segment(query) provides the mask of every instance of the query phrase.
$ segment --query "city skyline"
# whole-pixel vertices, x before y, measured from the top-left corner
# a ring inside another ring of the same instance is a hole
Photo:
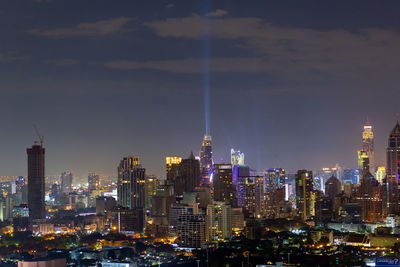
[[[271,2],[251,3],[240,1],[233,3],[211,3],[206,11],[198,2],[184,3],[172,1],[159,1],[136,5],[130,1],[122,1],[118,6],[107,1],[96,1],[96,5],[59,0],[18,2],[5,0],[2,5],[4,12],[0,29],[5,41],[0,51],[0,62],[3,73],[0,95],[3,149],[2,175],[17,176],[27,174],[24,151],[36,137],[32,124],[36,124],[45,138],[47,174],[59,174],[67,169],[79,176],[86,176],[90,172],[116,176],[119,158],[131,155],[140,156],[146,171],[165,177],[165,156],[175,155],[185,157],[193,151],[197,156],[205,130],[205,113],[210,120],[210,133],[213,139],[213,156],[216,163],[229,162],[229,150],[234,147],[246,154],[246,163],[257,171],[277,166],[293,170],[305,168],[314,170],[339,164],[344,167],[356,168],[354,152],[360,148],[360,139],[363,123],[368,117],[375,130],[375,165],[384,165],[386,140],[396,121],[397,77],[393,70],[397,68],[396,51],[400,43],[398,15],[400,4],[391,0],[377,6],[374,1],[356,1],[352,3],[322,4],[316,1],[292,5]],[[202,61],[204,54],[203,33],[197,29],[206,20],[210,21],[210,111],[204,111],[204,72]],[[310,44],[315,44],[315,50],[309,50]],[[277,16],[284,9],[286,16]]]

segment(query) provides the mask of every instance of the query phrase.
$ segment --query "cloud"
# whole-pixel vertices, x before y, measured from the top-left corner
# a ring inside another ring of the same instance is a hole
[[[236,61],[218,59],[212,60],[211,65],[218,65],[223,62],[233,64],[224,69],[254,72],[259,70],[250,64],[251,61],[263,71],[294,75],[305,74],[315,76],[319,74],[326,74],[344,77],[354,77],[381,78],[389,75],[396,76],[396,71],[400,66],[400,54],[398,50],[400,43],[400,32],[378,28],[361,29],[355,33],[341,29],[321,30],[293,27],[282,27],[271,24],[262,19],[253,17],[241,17],[237,18],[213,17],[210,21],[210,36],[215,40],[229,40],[232,45],[238,48],[247,50],[245,55],[254,54],[245,60],[241,57],[234,57]],[[202,40],[204,36],[204,17],[195,14],[188,17],[178,18],[173,18],[145,23],[144,26],[149,27],[160,37],[179,38],[190,40]],[[180,70],[176,67],[177,61],[168,61],[163,63],[157,62],[166,68],[165,63],[170,63],[171,69]],[[181,64],[187,64],[194,61],[183,59]],[[224,68],[211,66],[213,71],[217,71]],[[141,66],[148,67],[148,62]]]
[[[211,17],[222,17],[228,14],[228,11],[220,9],[217,9],[217,10],[207,13],[206,16]]]
[[[168,4],[167,5],[166,3],[165,8],[169,9],[175,7],[175,5],[171,3]]]
[[[130,70],[143,69],[156,70],[176,73],[195,74],[203,72],[203,59],[195,58],[188,58],[186,59],[155,61],[146,61],[142,62],[138,61],[131,61],[127,60],[113,61],[101,63],[94,63],[99,64],[111,69]],[[266,70],[266,64],[264,63],[262,58],[255,59],[255,58],[236,57],[232,58],[222,58],[215,58],[211,59],[210,64],[211,68],[210,71],[215,72],[263,72],[273,70],[270,68]]]
[[[124,26],[133,19],[125,17],[120,17],[116,18],[94,22],[86,22],[80,23],[73,27],[68,27],[52,29],[38,29],[38,28],[30,30],[29,33],[36,35],[52,38],[82,37],[83,36],[104,36],[121,32],[128,31]]]
[[[6,63],[18,61],[22,61],[30,59],[30,57],[28,56],[24,56],[19,54],[18,52],[14,51],[8,51],[4,53],[0,53],[0,63]]]
[[[44,63],[47,64],[51,64],[55,65],[62,66],[74,65],[79,63],[80,62],[74,59],[68,58],[64,58],[66,59],[59,59],[45,60]]]

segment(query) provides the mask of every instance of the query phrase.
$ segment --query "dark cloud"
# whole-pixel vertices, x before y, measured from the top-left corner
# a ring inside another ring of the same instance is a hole
[[[80,23],[73,27],[69,27],[52,29],[42,29],[36,28],[29,31],[30,34],[53,38],[81,37],[84,36],[102,36],[129,31],[124,26],[133,19],[125,17],[118,17],[120,18],[115,18],[93,22],[84,22]]]

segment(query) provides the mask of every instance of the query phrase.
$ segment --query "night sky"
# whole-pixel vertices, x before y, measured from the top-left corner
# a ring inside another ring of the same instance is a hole
[[[385,164],[386,138],[394,125],[399,111],[400,51],[400,1],[210,1],[209,6],[204,1],[60,0],[0,0],[0,109],[1,175],[26,175],[26,150],[37,138],[32,125],[36,124],[45,137],[46,159],[46,173],[50,175],[70,170],[81,176],[93,171],[114,176],[120,159],[128,155],[138,155],[148,172],[164,176],[165,155],[188,156],[191,151],[198,154],[205,129],[204,86],[204,56],[210,54],[210,131],[213,136],[214,162],[228,161],[231,146],[245,153],[245,162],[258,171],[272,167],[317,169],[338,163],[344,167],[356,168],[356,150],[360,148],[362,125],[368,117],[374,127],[377,164]],[[204,41],[207,24],[209,29],[209,52]]]

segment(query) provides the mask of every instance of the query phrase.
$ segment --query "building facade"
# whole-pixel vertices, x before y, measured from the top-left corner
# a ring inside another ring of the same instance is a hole
[[[27,149],[28,161],[28,199],[29,215],[30,221],[37,220],[41,220],[45,218],[45,149],[40,145],[35,144],[30,148]]]

